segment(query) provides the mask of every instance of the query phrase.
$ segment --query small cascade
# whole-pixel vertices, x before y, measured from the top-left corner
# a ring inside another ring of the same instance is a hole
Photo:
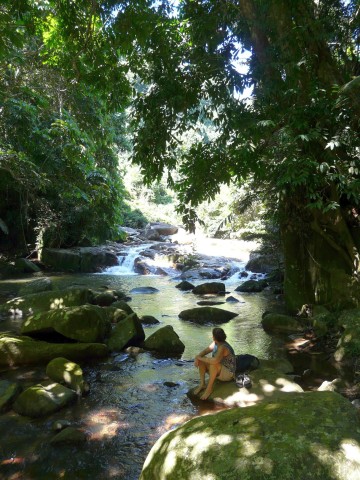
[[[133,246],[128,249],[127,255],[121,255],[118,257],[119,261],[119,264],[115,266],[107,268],[103,273],[105,274],[120,275],[138,275],[134,270],[134,263],[137,257],[139,256],[140,252],[147,248],[148,245],[141,245]]]

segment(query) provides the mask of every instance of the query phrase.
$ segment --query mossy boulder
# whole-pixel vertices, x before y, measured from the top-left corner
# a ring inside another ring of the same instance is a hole
[[[95,359],[105,357],[110,352],[105,344],[97,343],[51,343],[35,340],[26,336],[18,336],[12,333],[0,333],[0,367],[8,366],[29,365],[41,364],[46,363],[57,357],[64,357],[74,361]]]
[[[119,309],[124,310],[129,315],[130,315],[134,312],[130,306],[124,301],[122,300],[118,300],[111,305],[111,307],[115,307]]]
[[[102,306],[105,307],[111,305],[119,299],[113,290],[107,290],[105,291],[100,293],[94,296],[92,303],[96,305]]]
[[[344,330],[339,340],[334,357],[336,361],[345,361],[360,357],[360,309],[344,310],[339,317],[337,323]]]
[[[239,314],[232,312],[214,307],[200,307],[184,310],[179,313],[179,317],[183,320],[191,321],[195,323],[202,324],[220,324],[225,323],[236,317]]]
[[[96,272],[100,271],[105,267],[114,266],[118,264],[118,259],[116,253],[109,250],[103,247],[80,247],[80,272]]]
[[[129,315],[123,320],[116,324],[109,338],[108,342],[108,346],[111,351],[120,351],[129,346],[139,346],[143,342],[145,338],[145,334],[141,323],[139,319],[135,313]]]
[[[12,404],[21,391],[22,390],[20,384],[6,380],[0,380],[0,413],[4,412],[11,408]]]
[[[111,329],[111,325],[110,321],[101,307],[94,305],[83,305],[81,306],[64,308],[45,312],[41,312],[30,316],[24,321],[21,330],[21,334],[30,336],[34,338],[45,339],[52,338],[55,333],[67,339],[85,343],[93,343],[102,342],[108,335]]]
[[[44,386],[40,384],[31,387],[27,389],[18,396],[13,406],[14,411],[21,415],[34,418],[47,416],[61,409],[75,401],[78,395],[72,390],[64,386],[57,383],[51,383],[50,385]]]
[[[235,291],[246,293],[258,293],[262,291],[268,286],[268,282],[265,280],[248,280],[243,283],[236,288]]]
[[[245,267],[245,270],[250,271],[256,273],[270,273],[278,267],[278,259],[273,255],[268,255],[254,252],[250,254],[250,258]]]
[[[55,291],[48,291],[31,294],[24,296],[15,298],[8,301],[4,304],[0,306],[0,313],[7,314],[12,314],[15,312],[19,312],[25,315],[29,314],[58,309],[90,303],[93,298],[93,294],[91,290],[84,288],[68,288],[70,289]]]
[[[148,350],[154,350],[160,353],[173,354],[180,354],[184,352],[185,346],[171,325],[167,325],[159,329],[147,338],[144,342],[142,346]]]
[[[67,359],[62,357],[59,357],[54,359],[49,362],[46,368],[46,373],[49,378],[59,383],[64,384],[69,388],[75,391],[77,394],[81,395],[88,392],[88,385],[85,381],[83,377],[83,372],[81,368],[78,364]]]
[[[331,329],[337,324],[338,314],[323,311],[323,313],[318,313],[312,317],[309,318],[308,321],[317,337],[321,337],[327,335]]]
[[[18,296],[23,296],[31,294],[35,294],[40,292],[49,291],[53,290],[53,285],[50,279],[46,277],[42,277],[28,282],[20,288],[18,292]]]
[[[43,248],[41,252],[41,261],[49,268],[53,270],[67,272],[95,272],[99,271],[104,267],[117,265],[118,261],[116,253],[105,247],[93,247],[89,246],[70,249],[65,249]]]
[[[225,284],[221,282],[206,282],[208,283],[204,283],[197,286],[192,290],[194,294],[201,294],[199,295],[208,294],[212,294],[225,293]]]
[[[35,263],[28,259],[24,258],[17,258],[14,263],[16,271],[22,273],[33,273],[40,272],[41,270],[38,265],[35,264]]]
[[[264,330],[274,332],[285,333],[289,333],[294,332],[303,331],[304,327],[303,321],[298,317],[293,317],[288,315],[275,313],[269,313],[264,315],[261,321]]]
[[[43,263],[49,268],[53,270],[67,272],[80,272],[80,266],[81,258],[79,250],[63,249],[43,248],[40,253],[40,258]]]
[[[111,306],[108,307],[104,307],[101,309],[105,312],[104,313],[108,319],[111,323],[117,323],[120,321],[125,319],[129,314],[129,313],[122,309]]]
[[[166,480],[198,480],[202,479],[233,480],[302,480],[306,479],[331,480],[356,480],[360,478],[360,464],[358,460],[360,453],[360,426],[358,413],[348,400],[333,392],[308,392],[304,393],[287,393],[274,400],[270,398],[247,408],[235,408],[195,418],[162,436],[152,448],[145,462],[139,480],[161,479]]]

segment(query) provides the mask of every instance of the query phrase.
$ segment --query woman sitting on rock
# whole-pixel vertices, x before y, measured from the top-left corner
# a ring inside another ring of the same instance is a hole
[[[222,328],[215,328],[212,330],[213,342],[196,356],[194,364],[199,369],[200,381],[199,387],[195,389],[194,394],[196,395],[205,389],[205,391],[200,398],[202,400],[206,400],[212,392],[215,379],[222,381],[229,381],[234,379],[235,365],[235,356],[233,348],[226,342],[226,334]],[[209,374],[208,385],[205,384],[205,373]],[[206,357],[208,353],[212,353],[212,357]]]

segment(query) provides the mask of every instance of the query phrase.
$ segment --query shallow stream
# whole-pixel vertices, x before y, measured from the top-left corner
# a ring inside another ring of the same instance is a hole
[[[49,418],[32,420],[20,416],[11,411],[0,416],[0,478],[12,480],[19,479],[116,479],[137,480],[144,461],[153,443],[165,432],[193,417],[214,408],[206,402],[192,403],[186,395],[187,391],[197,384],[197,372],[193,365],[193,357],[211,342],[211,326],[200,326],[178,319],[179,311],[197,306],[198,297],[191,293],[183,292],[174,287],[180,280],[170,277],[129,275],[111,270],[112,273],[51,276],[54,286],[61,288],[71,285],[87,285],[94,289],[103,286],[118,289],[131,296],[130,306],[139,315],[153,315],[160,321],[160,325],[144,327],[146,336],[165,325],[171,324],[186,347],[181,358],[159,358],[148,352],[135,355],[124,353],[114,354],[100,362],[83,366],[84,375],[90,386],[90,395],[79,399],[78,403],[59,412]],[[223,326],[236,353],[250,353],[265,359],[284,357],[283,339],[269,335],[260,327],[262,312],[280,308],[278,299],[266,292],[258,294],[239,294],[233,291],[241,282],[236,275],[225,282],[228,293],[238,299],[240,303],[225,303],[218,307],[237,312],[238,316]],[[88,442],[80,447],[52,447],[49,442],[53,435],[52,426],[55,420],[69,420],[72,425],[82,428],[88,435]],[[44,366],[20,368],[2,372],[0,378],[19,380],[24,385],[30,385],[46,379]],[[20,283],[27,279],[0,282],[0,294],[17,289]],[[152,294],[129,294],[132,288],[143,286],[156,287],[160,292]],[[19,320],[7,320],[0,323],[1,330],[14,330],[18,328]],[[331,377],[333,372],[326,371],[323,375]],[[224,301],[224,296],[215,299]],[[198,284],[206,280],[193,282]]]

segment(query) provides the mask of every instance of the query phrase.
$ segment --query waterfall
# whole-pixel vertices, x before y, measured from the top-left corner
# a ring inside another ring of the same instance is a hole
[[[126,255],[118,255],[119,264],[115,266],[107,268],[103,273],[105,274],[122,275],[138,275],[134,270],[134,265],[135,259],[139,256],[140,252],[146,249],[149,245],[143,244],[142,245],[132,246],[129,249]]]

